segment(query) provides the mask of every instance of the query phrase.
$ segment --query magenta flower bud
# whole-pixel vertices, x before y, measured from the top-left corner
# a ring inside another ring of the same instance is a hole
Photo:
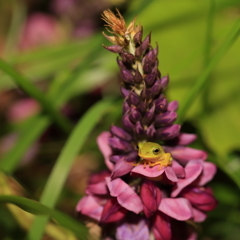
[[[172,233],[171,229],[170,218],[163,213],[159,212],[158,211],[154,218],[153,225],[153,232],[156,240],[171,240],[172,238]]]
[[[158,99],[154,101],[155,105],[155,109],[156,113],[164,112],[167,108],[168,103],[167,100],[163,94],[162,93]]]
[[[120,55],[122,59],[123,62],[127,64],[126,65],[132,66],[130,65],[134,64],[135,60],[135,59],[134,55],[126,52],[121,52]]]
[[[134,84],[134,76],[131,72],[130,70],[122,69],[121,70],[121,75],[124,81],[125,82],[130,84]]]
[[[164,140],[168,140],[173,138],[179,135],[180,127],[180,125],[176,124],[171,125],[166,127],[164,127],[157,129],[157,135],[158,135],[160,139]]]
[[[113,138],[109,138],[108,141],[109,145],[114,149],[116,150],[120,150],[126,152],[128,152],[132,150],[132,145],[130,143],[120,139],[116,137],[111,137]]]
[[[130,114],[130,119],[133,123],[137,123],[136,122],[141,120],[142,118],[142,116],[140,110],[133,105],[132,105],[130,109],[129,116]]]
[[[121,93],[124,98],[128,97],[128,96],[130,92],[130,91],[125,88],[121,86],[120,89]]]
[[[136,93],[132,91],[133,92],[130,92],[128,99],[128,101],[129,105],[133,105],[137,106],[140,101],[140,96],[136,94]]]
[[[203,188],[197,187],[193,188],[185,188],[181,194],[184,198],[188,199],[193,206],[202,211],[210,211],[214,209],[217,205],[217,201],[213,196],[213,195]]]
[[[154,122],[155,126],[157,127],[164,126],[168,126],[173,124],[177,118],[177,113],[175,112],[164,112],[166,113],[161,113],[156,116]]]
[[[117,137],[127,141],[131,141],[132,140],[132,136],[124,130],[121,128],[113,125],[112,127],[111,125],[110,132]]]
[[[133,40],[136,44],[140,44],[142,40],[143,31],[140,31],[138,32],[134,35]]]
[[[156,130],[153,124],[152,124],[147,128],[146,133],[146,135],[148,139],[154,139],[156,135]]]
[[[173,101],[169,103],[168,104],[167,110],[170,111],[177,111],[178,107],[178,101]]]
[[[142,121],[142,124],[147,125],[149,125],[153,120],[155,113],[155,104],[153,103],[152,107],[147,111]]]
[[[117,222],[124,218],[125,215],[127,211],[125,208],[121,207],[121,205],[117,202],[116,198],[110,198],[105,205],[103,209],[102,215],[101,216],[100,223],[103,224],[115,222]]]
[[[162,87],[162,91],[164,91],[166,88],[169,82],[169,76],[168,75],[163,77],[162,77],[160,81],[160,83]]]
[[[129,117],[129,114],[127,113],[125,113],[122,118],[122,124],[126,130],[130,131],[131,133],[132,129],[133,131],[134,125],[131,121]]]
[[[141,83],[143,79],[141,74],[138,69],[138,67],[135,72],[135,76],[134,79],[136,83]]]
[[[117,45],[108,46],[108,47],[104,45],[102,46],[109,51],[114,53],[118,53],[122,52],[122,47]]]
[[[140,194],[141,199],[143,203],[143,210],[147,218],[151,217],[158,209],[158,207],[161,201],[162,195],[161,197],[161,192],[160,190],[153,181],[145,180],[141,187]]]
[[[150,35],[149,33],[143,41],[141,45],[141,48],[143,53],[149,48],[151,40],[151,32]]]
[[[137,121],[134,128],[134,133],[135,133],[139,135],[145,134],[144,133],[144,129],[140,122],[141,121]]]

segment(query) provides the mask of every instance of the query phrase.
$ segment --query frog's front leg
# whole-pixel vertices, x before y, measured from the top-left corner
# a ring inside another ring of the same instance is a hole
[[[170,165],[171,165],[172,161],[172,158],[170,153],[166,153],[164,154],[156,161],[152,163],[149,163],[149,166],[153,166],[160,165],[159,171],[160,170],[164,167],[166,167]]]

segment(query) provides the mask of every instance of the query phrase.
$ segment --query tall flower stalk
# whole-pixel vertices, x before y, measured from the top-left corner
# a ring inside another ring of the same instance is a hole
[[[127,26],[121,14],[117,11],[117,15],[107,9],[102,15],[108,31],[113,35],[102,34],[114,45],[103,47],[112,52],[118,54],[117,63],[120,69],[122,80],[120,89],[124,99],[123,104],[122,127],[112,126],[109,132],[103,132],[97,139],[98,145],[104,156],[108,170],[91,175],[86,191],[87,195],[80,200],[77,206],[77,211],[82,214],[99,223],[102,229],[101,239],[109,239],[126,240],[130,239],[143,240],[151,239],[162,240],[178,240],[196,239],[197,234],[194,228],[194,222],[203,222],[206,218],[206,212],[214,209],[217,203],[210,188],[205,186],[213,177],[216,171],[216,166],[209,162],[205,162],[207,156],[206,152],[188,147],[196,138],[195,134],[180,133],[180,125],[174,123],[177,118],[176,111],[178,107],[178,101],[169,102],[164,94],[169,81],[169,76],[162,76],[158,68],[158,47],[154,48],[151,45],[151,35],[149,34],[142,41],[143,27],[135,24],[136,18]]]

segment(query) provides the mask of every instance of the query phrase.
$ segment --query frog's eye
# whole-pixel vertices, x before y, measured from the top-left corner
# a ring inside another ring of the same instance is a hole
[[[160,153],[160,149],[159,148],[155,148],[152,150],[153,154],[158,155]]]

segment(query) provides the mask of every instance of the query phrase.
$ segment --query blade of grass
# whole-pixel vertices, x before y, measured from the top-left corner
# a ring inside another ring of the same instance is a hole
[[[46,185],[43,191],[40,201],[42,203],[49,207],[53,208],[55,206],[60,194],[74,159],[77,155],[79,151],[82,147],[88,136],[99,120],[106,111],[108,111],[113,104],[112,101],[102,100],[91,107],[84,115],[80,120],[74,129],[67,141],[59,156],[53,169]],[[45,226],[48,220],[48,217],[42,218],[36,218],[31,228],[28,236],[30,240],[40,240],[44,231]]]
[[[58,112],[56,110],[40,90],[35,87],[30,81],[23,76],[18,73],[17,71],[4,61],[0,58],[0,67],[2,71],[3,71],[12,77],[12,78],[20,88],[24,90],[28,95],[36,99],[41,105],[44,111],[46,111],[58,125],[61,129],[68,133],[70,131],[71,127],[71,126],[67,119],[64,117]]]
[[[56,210],[54,210],[42,204],[32,200],[23,197],[7,195],[0,195],[0,203],[11,203],[18,206],[19,207],[25,211],[31,213],[35,215],[42,215],[49,216],[53,218],[61,225],[74,232],[78,238],[82,239],[87,239],[88,231],[86,227],[84,225],[65,214],[60,212]]]
[[[29,120],[29,122],[22,127],[19,132],[18,142],[13,149],[6,154],[2,158],[0,162],[0,169],[6,172],[11,174],[17,168],[19,160],[21,160],[21,158],[26,152],[26,151],[40,135],[43,131],[43,130],[47,128],[51,122],[49,118],[46,116],[42,116],[38,115]]]
[[[198,93],[205,87],[209,75],[216,66],[218,63],[227,52],[236,40],[238,37],[240,30],[240,17],[235,23],[229,33],[226,40],[225,41],[220,47],[213,57],[212,58],[208,65],[202,72],[196,82],[196,83],[191,89],[190,93],[184,98],[180,108],[178,112],[178,122],[180,123],[182,122],[187,111],[194,101],[198,95]]]

